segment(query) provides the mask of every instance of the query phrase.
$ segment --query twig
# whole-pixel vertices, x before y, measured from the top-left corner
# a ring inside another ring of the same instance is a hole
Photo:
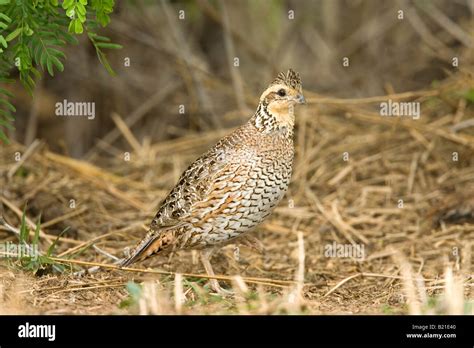
[[[419,290],[416,283],[417,278],[413,277],[413,273],[412,268],[410,264],[406,259],[403,254],[397,251],[392,256],[394,260],[398,265],[401,273],[403,277],[402,282],[404,292],[407,298],[409,313],[416,315],[421,314],[421,302],[417,294],[417,290]],[[411,280],[414,278],[416,280]]]
[[[130,128],[132,127],[150,111],[154,107],[159,104],[168,96],[176,90],[182,83],[174,81],[167,84],[162,88],[159,89],[153,94],[144,101],[140,103],[138,108],[133,111],[124,121],[126,125]],[[119,138],[121,133],[118,129],[114,128],[101,139],[105,143],[111,144]],[[96,144],[85,156],[88,160],[93,159],[96,155],[97,146]]]
[[[411,129],[415,129],[425,134],[428,133],[433,134],[456,143],[464,145],[474,149],[474,137],[466,135],[461,136],[457,134],[447,132],[439,127],[423,124],[419,122],[398,122],[397,125],[405,128],[409,130]],[[380,117],[380,115],[369,111],[365,111],[363,112],[351,112],[352,116],[356,118],[361,120],[378,124],[383,124],[389,126],[393,126],[397,120],[390,119],[385,117]],[[348,107],[340,103],[336,103],[334,104],[341,104],[336,107],[349,111],[353,111]]]
[[[10,169],[7,174],[8,179],[11,179],[16,172],[24,163],[29,157],[35,153],[38,148],[42,143],[42,142],[37,139],[35,139],[32,144],[28,147],[24,154],[21,156],[20,160],[13,165]]]
[[[98,180],[103,181],[108,183],[121,184],[125,184],[130,187],[142,189],[147,187],[142,183],[133,181],[127,178],[118,176],[101,168],[96,166],[91,163],[84,161],[79,160],[58,154],[49,151],[45,153],[45,157],[49,160],[57,164],[59,164],[69,168],[73,170],[87,178],[94,178]]]
[[[174,272],[144,269],[133,268],[127,267],[120,267],[116,265],[85,261],[69,259],[64,259],[56,257],[49,257],[54,261],[59,263],[83,265],[87,265],[116,270],[132,272],[145,273],[157,274],[166,275],[170,275],[174,276],[176,274]],[[295,284],[295,281],[283,280],[279,280],[264,278],[246,277],[242,277],[246,282],[253,283],[264,283],[268,285],[277,286],[287,285]],[[213,279],[228,281],[232,281],[233,277],[229,276],[222,276],[218,275],[212,276],[206,274],[202,274],[182,273],[183,276],[200,278]]]
[[[474,127],[474,118],[472,118],[467,120],[466,120],[455,125],[451,127],[451,129],[453,132],[457,132],[460,130],[470,127]]]
[[[297,281],[296,289],[296,293],[298,297],[302,298],[303,294],[304,281],[305,265],[305,258],[304,237],[303,232],[299,231],[298,234],[298,271],[296,277],[296,283]]]
[[[338,283],[326,293],[323,297],[323,298],[326,297],[332,293],[344,284],[350,280],[360,276],[363,274],[361,273],[359,273],[348,277],[344,279]]]
[[[343,221],[337,209],[337,203],[334,201],[332,204],[332,215],[325,209],[319,200],[313,192],[308,188],[306,191],[306,196],[309,197],[316,207],[331,224],[353,245],[356,246],[357,244],[354,240],[349,233],[351,233],[361,241],[366,244],[370,243],[367,238],[366,238],[351,226]]]
[[[94,250],[95,250],[100,254],[107,257],[108,258],[113,260],[114,261],[119,262],[122,260],[117,257],[107,252],[95,245],[93,245]]]
[[[138,156],[142,151],[140,143],[138,141],[133,134],[130,129],[127,125],[117,113],[113,112],[111,116],[115,124],[119,130],[133,149]]]
[[[324,97],[312,92],[306,91],[304,93],[314,96],[306,99],[308,104],[314,103],[317,104],[340,104],[344,105],[351,104],[355,105],[360,104],[364,104],[377,103],[389,100],[390,99],[394,101],[397,100],[407,99],[419,97],[423,97],[436,96],[440,94],[440,91],[436,90],[422,90],[418,91],[415,91],[393,94],[382,96],[377,96],[362,98],[346,98],[348,99],[340,98]]]
[[[438,39],[435,35],[433,35],[429,29],[424,23],[422,19],[418,14],[416,7],[410,6],[407,11],[407,17],[408,21],[422,39],[433,51],[439,55],[440,52],[443,52],[442,56],[446,59],[447,53],[446,55],[447,48],[442,41]]]
[[[422,6],[417,2],[413,3],[420,8],[429,16],[455,38],[468,48],[473,47],[473,42],[472,37],[463,30],[461,28],[458,24],[454,22],[442,12],[434,5],[431,3],[426,3],[426,6]]]
[[[38,119],[39,109],[40,103],[42,99],[40,96],[43,83],[44,80],[39,80],[36,85],[34,93],[37,97],[33,98],[31,107],[27,123],[25,134],[25,139],[24,141],[26,145],[32,144],[35,140],[37,132],[38,126]]]
[[[138,186],[143,188],[143,184],[134,182],[134,181],[124,178],[119,177],[89,163],[48,152],[44,155],[49,159],[58,163],[65,165],[83,175],[83,177],[87,179],[94,184],[99,187],[106,190],[115,197],[126,203],[137,210],[147,210],[148,207],[143,203],[134,198],[131,197],[114,186],[110,183],[127,183],[127,186]]]
[[[415,180],[415,177],[418,165],[419,157],[420,159],[419,153],[415,153],[413,156],[413,157],[412,161],[410,165],[410,169],[408,177],[407,192],[407,193],[409,196],[412,192]]]

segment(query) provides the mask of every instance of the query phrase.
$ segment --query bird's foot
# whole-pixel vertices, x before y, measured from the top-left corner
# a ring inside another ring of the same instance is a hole
[[[217,293],[219,295],[223,297],[227,297],[232,295],[235,293],[231,290],[225,289],[220,286],[218,281],[215,279],[210,279],[210,285],[211,289]]]

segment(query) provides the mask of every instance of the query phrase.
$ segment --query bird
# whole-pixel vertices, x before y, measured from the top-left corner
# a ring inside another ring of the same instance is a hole
[[[225,293],[216,279],[210,260],[214,251],[227,244],[238,242],[261,250],[261,243],[249,233],[268,217],[287,191],[290,181],[295,150],[293,139],[295,122],[294,107],[299,104],[305,104],[300,75],[290,68],[286,73],[280,72],[261,95],[255,112],[248,121],[221,139],[205,153],[194,161],[182,174],[177,183],[162,202],[145,235],[122,261],[119,266],[125,267],[158,254],[164,254],[179,250],[200,250],[201,261],[210,279],[210,288],[219,293]]]

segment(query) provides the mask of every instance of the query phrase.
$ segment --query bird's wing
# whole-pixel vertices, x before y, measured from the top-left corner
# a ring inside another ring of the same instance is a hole
[[[153,229],[160,229],[175,226],[184,223],[193,211],[193,207],[200,202],[213,191],[213,184],[217,178],[230,169],[231,165],[226,159],[224,152],[221,153],[217,150],[211,150],[199,158],[194,162],[184,171],[176,185],[162,202],[159,209],[152,222],[150,228]]]

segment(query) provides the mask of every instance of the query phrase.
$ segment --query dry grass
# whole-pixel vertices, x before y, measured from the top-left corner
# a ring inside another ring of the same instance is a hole
[[[147,272],[117,270],[107,253],[122,258],[124,249],[134,244],[144,231],[159,202],[175,182],[185,166],[229,130],[190,134],[160,143],[139,142],[118,114],[113,117],[118,130],[130,146],[130,157],[111,145],[102,145],[108,151],[95,154],[94,164],[51,153],[43,144],[33,143],[29,149],[17,144],[0,148],[0,163],[3,215],[11,225],[18,226],[22,208],[28,201],[27,215],[31,225],[42,212],[41,247],[44,251],[67,225],[72,228],[58,241],[54,262],[71,265],[61,274],[44,272],[35,276],[19,268],[15,263],[3,264],[0,293],[0,313],[84,313],[95,314],[118,313],[165,314],[184,313],[308,313],[317,314],[346,313],[472,313],[472,248],[474,235],[474,202],[474,131],[470,126],[454,131],[452,127],[474,118],[474,106],[459,95],[473,86],[473,75],[462,71],[431,90],[388,96],[393,100],[421,101],[422,117],[418,120],[380,117],[377,103],[389,97],[344,101],[307,92],[310,105],[298,111],[296,138],[297,156],[292,184],[286,197],[269,220],[255,232],[267,249],[262,256],[243,246],[237,261],[234,246],[227,246],[213,260],[216,272],[225,283],[234,288],[236,296],[225,298],[210,293],[201,267],[192,252],[180,252],[168,258],[158,257],[148,262]],[[365,252],[362,258],[324,256],[325,246],[333,243],[363,246]],[[109,264],[98,272],[78,277],[73,272],[99,264]],[[0,226],[0,240],[16,242],[17,236]],[[20,166],[15,160],[15,151],[25,154]],[[452,161],[453,152],[458,152],[459,161]],[[342,160],[345,152],[350,156],[348,161]]]

